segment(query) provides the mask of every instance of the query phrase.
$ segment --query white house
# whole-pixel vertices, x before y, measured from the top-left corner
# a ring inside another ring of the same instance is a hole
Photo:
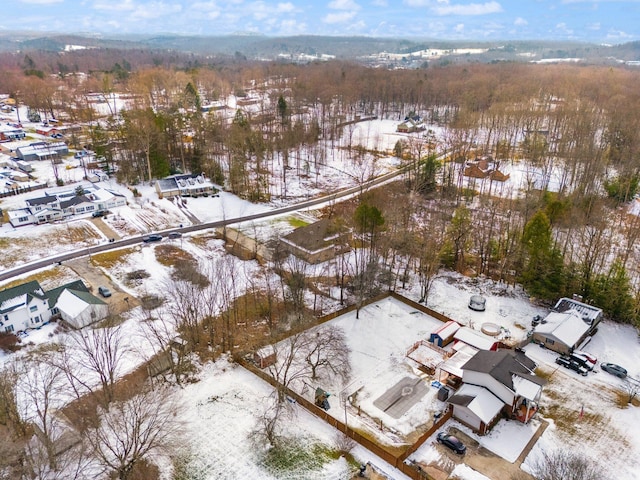
[[[108,315],[108,307],[106,303],[91,294],[82,281],[78,280],[45,292],[36,280],[0,291],[0,331],[12,333],[37,328],[50,321],[54,315],[58,315],[70,325],[75,328],[81,328],[104,318]]]
[[[82,185],[83,194],[78,195],[78,188],[69,188],[47,192],[41,197],[26,200],[27,208],[15,210],[8,212],[10,224],[15,227],[35,223],[40,224],[60,220],[75,215],[90,213],[101,210],[106,210],[126,205],[126,196],[99,187],[95,185]]]
[[[536,364],[522,353],[504,349],[496,351],[480,350],[461,367],[463,385],[448,401],[453,407],[453,416],[481,434],[485,434],[499,419],[502,415],[527,423],[537,410],[545,380],[533,374]],[[496,409],[497,405],[495,398],[502,404],[500,409]]]
[[[101,320],[107,317],[109,312],[107,304],[99,298],[91,294],[82,281],[78,280],[51,290],[47,292],[52,315],[58,314],[69,325],[74,328],[79,329]]]
[[[48,299],[45,293],[37,281],[32,281],[27,283],[0,291],[0,331],[7,332],[16,332],[38,327],[49,320],[51,316]]]

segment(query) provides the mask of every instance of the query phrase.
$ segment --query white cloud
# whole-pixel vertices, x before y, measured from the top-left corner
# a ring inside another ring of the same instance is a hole
[[[284,35],[291,35],[296,34],[303,33],[307,31],[307,24],[304,22],[300,22],[293,19],[283,20],[280,24],[280,32]]]
[[[139,7],[131,0],[122,0],[118,2],[107,1],[103,1],[99,0],[94,3],[94,8],[98,10],[116,11],[117,12],[132,11]]]
[[[464,24],[460,23],[454,27],[454,31],[457,33],[463,33],[464,31]]]
[[[21,3],[31,4],[44,5],[59,3],[60,3],[64,0],[20,0]]]
[[[170,15],[176,14],[182,11],[182,5],[178,4],[169,4],[162,2],[151,2],[144,4],[139,4],[131,14],[132,19],[154,19]]]
[[[571,35],[573,34],[573,30],[568,27],[566,23],[562,22],[557,24],[556,23],[555,29],[559,32],[564,34]]]
[[[360,6],[352,0],[334,0],[328,3],[328,7],[332,9],[341,10],[356,10],[360,9]]]
[[[514,25],[519,26],[523,26],[528,25],[528,24],[527,20],[526,20],[521,17],[517,17],[514,22]]]
[[[370,3],[374,6],[383,7],[387,7],[388,5],[388,4],[387,0],[374,0]]]
[[[324,23],[331,24],[348,22],[355,17],[356,13],[355,11],[344,11],[342,12],[330,13],[325,16],[322,20]]]
[[[598,31],[601,29],[601,25],[599,22],[595,22],[587,25],[587,29],[594,31]]]
[[[432,11],[436,14],[441,15],[482,15],[501,12],[503,11],[502,7],[497,1],[493,1],[480,4],[475,3],[465,4],[452,4],[440,2],[440,5],[435,5],[431,7]]]
[[[286,2],[288,3],[278,3],[276,9],[277,12],[282,13],[287,13],[296,11],[296,8],[294,4],[290,2]]]

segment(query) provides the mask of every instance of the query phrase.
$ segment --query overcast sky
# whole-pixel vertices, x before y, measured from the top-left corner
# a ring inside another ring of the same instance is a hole
[[[354,35],[484,40],[535,39],[559,39],[614,43],[622,43],[640,39],[640,0],[337,0],[281,1],[259,0],[3,0],[11,4],[10,10],[5,9],[1,28],[5,30],[29,30],[77,33],[168,33],[210,35],[252,32],[273,36],[305,34],[324,35]]]

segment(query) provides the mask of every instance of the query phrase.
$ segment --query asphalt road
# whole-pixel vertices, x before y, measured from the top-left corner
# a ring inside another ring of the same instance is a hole
[[[272,217],[299,210],[312,207],[352,195],[357,195],[373,187],[384,183],[404,173],[406,166],[396,171],[385,174],[366,182],[361,185],[285,207],[274,209],[266,212],[212,222],[198,224],[185,227],[166,230],[158,233],[164,236],[172,232],[186,233],[215,228],[242,222]],[[81,257],[136,244],[141,243],[145,235],[141,235],[90,247],[41,259],[41,260],[0,272],[0,282],[18,275],[24,274],[43,267]]]

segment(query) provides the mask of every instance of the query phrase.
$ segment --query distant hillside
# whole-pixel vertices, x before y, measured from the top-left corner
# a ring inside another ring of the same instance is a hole
[[[105,37],[86,34],[54,34],[46,35],[23,32],[0,33],[0,51],[9,52],[24,51],[63,52],[67,44],[98,48],[125,50],[132,49],[158,51],[170,51],[207,56],[213,55],[240,56],[250,59],[274,59],[283,54],[292,57],[298,55],[331,55],[341,59],[355,59],[381,53],[407,54],[428,49],[447,50],[471,48],[481,48],[487,51],[481,54],[452,55],[450,61],[463,62],[529,61],[533,59],[580,58],[592,63],[640,60],[640,42],[611,46],[581,43],[536,41],[504,42],[462,42],[435,40],[361,37],[302,36],[280,37],[269,37],[261,35],[191,36],[171,35]]]

